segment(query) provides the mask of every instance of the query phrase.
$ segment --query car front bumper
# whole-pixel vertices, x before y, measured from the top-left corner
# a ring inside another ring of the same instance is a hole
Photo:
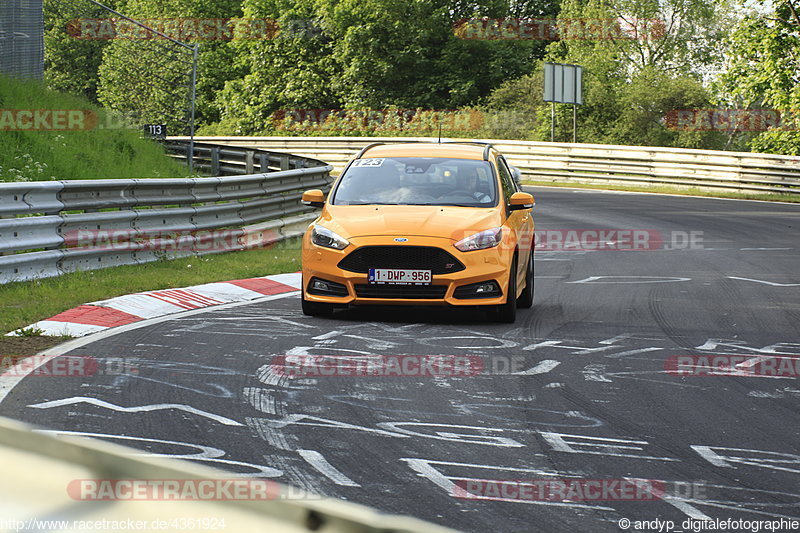
[[[436,289],[421,288],[414,285],[392,286],[369,284],[366,273],[345,270],[337,266],[345,257],[365,246],[388,246],[387,237],[363,237],[350,239],[350,245],[343,250],[335,250],[313,245],[308,231],[303,239],[302,265],[304,298],[309,301],[345,305],[444,305],[461,306],[496,305],[505,303],[509,272],[513,253],[502,245],[490,249],[462,252],[456,249],[450,239],[431,237],[415,237],[402,244],[392,244],[392,246],[419,246],[440,248],[462,263],[465,268],[460,271],[442,274],[433,274],[431,286]],[[463,297],[463,293],[456,296],[456,289],[477,283],[490,281],[497,282],[499,295]],[[344,286],[346,294],[337,295],[321,294],[317,291],[309,292],[309,284],[315,278]],[[385,294],[371,298],[376,292]],[[371,268],[384,268],[381,264]],[[425,297],[425,292],[430,292],[429,297]],[[392,293],[390,297],[385,296],[387,292]]]

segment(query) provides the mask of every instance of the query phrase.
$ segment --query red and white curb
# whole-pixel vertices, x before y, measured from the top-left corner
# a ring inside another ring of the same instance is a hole
[[[65,335],[80,337],[108,329],[144,320],[186,311],[230,303],[254,300],[268,296],[298,291],[301,286],[301,274],[297,272],[263,277],[212,283],[176,289],[168,289],[131,294],[82,305],[31,325],[24,329],[34,328],[43,331],[43,335]],[[15,335],[15,331],[6,335]]]

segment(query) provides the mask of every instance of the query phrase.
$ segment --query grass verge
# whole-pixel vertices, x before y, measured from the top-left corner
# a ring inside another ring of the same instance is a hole
[[[163,147],[155,141],[144,139],[140,131],[130,129],[112,114],[83,98],[46,89],[42,83],[34,80],[23,80],[0,76],[0,182],[94,179],[170,177],[184,177],[189,173],[186,168],[166,155]],[[66,110],[83,113],[83,119],[72,123],[72,129],[65,123],[57,124],[52,110]],[[36,113],[40,120],[36,123],[32,122],[31,113]]]
[[[49,336],[27,337],[6,337],[4,336],[0,338],[0,374],[15,364],[18,360],[27,356],[33,355],[66,341],[71,337]]]
[[[196,256],[137,265],[114,267],[100,270],[70,273],[59,277],[0,285],[0,332],[4,333],[21,328],[82,304],[137,292],[189,286],[205,283],[255,277],[297,271],[300,267],[300,239],[290,239],[266,248],[204,256]],[[43,337],[34,336],[14,337],[14,347],[18,347],[30,339],[33,346]],[[0,355],[7,353],[0,338]]]
[[[620,191],[654,193],[723,198],[781,202],[800,203],[800,189],[797,194],[753,193],[714,191],[707,191],[694,188],[685,189],[666,186],[631,186],[612,184],[600,184],[568,183],[546,181],[522,180],[523,185],[569,188]]]

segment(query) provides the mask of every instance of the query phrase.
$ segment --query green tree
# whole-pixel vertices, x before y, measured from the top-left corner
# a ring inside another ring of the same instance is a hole
[[[173,132],[185,131],[188,124],[182,121],[189,106],[189,86],[192,57],[191,51],[169,41],[157,38],[148,40],[134,39],[116,39],[104,50],[102,63],[99,68],[100,78],[98,93],[100,102],[114,109],[137,115],[142,122],[166,122]],[[209,0],[126,0],[125,15],[165,31],[167,35],[187,44],[199,44],[196,104],[196,120],[198,124],[218,121],[218,107],[212,104],[226,82],[242,74],[233,67],[236,53],[228,46],[224,30],[216,29],[203,36],[205,26],[194,23],[206,19],[222,19],[241,17],[240,0],[213,1]],[[164,19],[181,21],[177,27],[162,23]]]
[[[760,133],[754,134],[742,133],[754,151],[800,155],[800,135],[797,122],[794,118],[800,106],[800,87],[798,77],[800,70],[800,22],[793,2],[786,0],[767,12],[750,12],[739,22],[727,41],[728,47],[725,68],[716,85],[721,105],[740,109],[771,108],[782,113],[783,124]]]
[[[328,108],[341,106],[341,99],[331,80],[337,67],[333,58],[331,39],[321,31],[312,1],[290,0],[245,0],[243,4],[244,18],[275,20],[279,31],[272,39],[244,39],[231,42],[228,46],[235,51],[236,65],[244,74],[227,82],[217,98],[216,105],[222,118],[221,124],[214,127],[215,131],[238,134],[251,134],[265,131],[271,127],[271,115],[278,110]]]
[[[627,145],[673,146],[691,148],[722,148],[724,144],[724,136],[719,132],[703,130],[692,130],[674,129],[667,127],[666,118],[677,110],[708,108],[711,102],[708,90],[697,80],[689,76],[675,76],[652,67],[646,67],[635,75],[619,94],[618,107],[620,114],[608,134],[607,139],[609,143]]]
[[[560,40],[548,46],[547,60],[577,64],[584,67],[584,105],[579,107],[579,142],[670,145],[681,146],[719,146],[720,137],[712,133],[692,133],[669,131],[665,124],[665,115],[675,110],[709,105],[710,95],[701,82],[718,61],[720,46],[719,41],[728,17],[725,3],[693,0],[563,0],[558,18]],[[571,139],[571,110],[558,109],[559,140]],[[539,138],[549,139],[550,109],[544,106],[539,109]],[[595,21],[592,25],[580,24],[576,21]]]
[[[510,41],[500,40],[464,39],[456,36],[455,27],[459,20],[475,16],[504,17],[509,16],[509,4],[500,2],[489,2],[481,6],[462,7],[447,1],[343,0],[317,0],[319,12],[334,42],[334,53],[341,68],[336,73],[335,83],[342,88],[346,104],[353,106],[380,107],[391,105],[406,107],[442,108],[464,106],[475,102],[507,79],[517,77],[531,69],[532,58],[543,55],[543,44],[529,40]]]
[[[538,111],[544,104],[542,99],[543,75],[543,70],[540,64],[533,73],[517,78],[507,80],[487,97],[480,109],[484,117],[483,129],[478,136],[488,138],[515,139],[524,139],[537,138],[538,118]]]
[[[103,50],[111,41],[105,40],[89,39],[87,35],[81,35],[81,19],[108,18],[108,12],[102,8],[87,2],[76,3],[58,0],[44,0],[45,80],[49,88],[86,97],[93,101],[97,101],[98,69],[101,63]],[[104,3],[110,7],[118,8],[124,0],[115,1],[111,0]]]
[[[399,2],[391,0],[245,0],[244,9],[248,16],[275,17],[283,28],[292,28],[299,21],[311,31],[282,34],[272,41],[236,43],[240,65],[250,70],[243,78],[230,81],[218,100],[223,118],[221,129],[245,134],[268,130],[272,113],[280,109],[338,108],[430,108],[449,109],[476,103],[505,81],[519,76],[530,70],[534,60],[545,52],[543,43],[532,41],[498,41],[461,39],[456,35],[455,24],[460,20],[473,17],[543,16],[542,9],[556,10],[555,2],[487,0],[480,2],[437,0]]]

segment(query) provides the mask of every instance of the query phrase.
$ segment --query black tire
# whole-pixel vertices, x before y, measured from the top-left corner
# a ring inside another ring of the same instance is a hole
[[[527,309],[532,307],[534,298],[534,276],[533,253],[532,250],[529,256],[525,279],[526,286],[525,287],[517,300],[517,307],[521,309]]]
[[[334,310],[333,304],[313,302],[306,300],[304,294],[301,297],[301,305],[303,314],[309,316],[314,316],[327,317],[332,315]]]
[[[517,300],[516,296],[516,289],[517,259],[516,255],[512,261],[509,278],[509,283],[507,289],[507,294],[506,303],[496,306],[494,313],[494,317],[496,321],[504,323],[514,323],[516,319]]]

